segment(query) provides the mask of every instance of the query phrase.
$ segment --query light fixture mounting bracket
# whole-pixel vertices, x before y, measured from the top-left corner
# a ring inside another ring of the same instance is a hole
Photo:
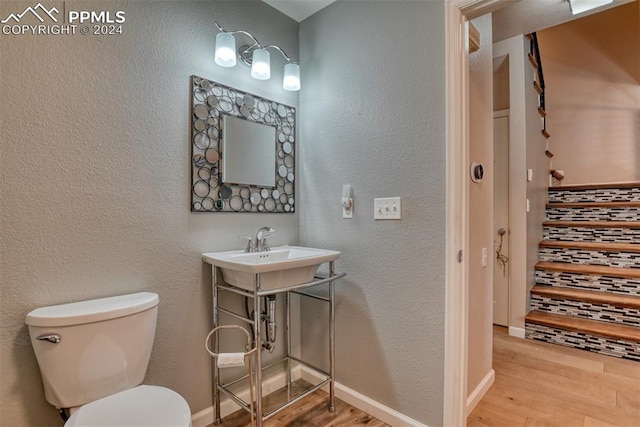
[[[243,64],[251,68],[253,61],[253,55],[254,51],[260,47],[256,45],[251,46],[247,45],[242,45],[238,50],[238,57]]]

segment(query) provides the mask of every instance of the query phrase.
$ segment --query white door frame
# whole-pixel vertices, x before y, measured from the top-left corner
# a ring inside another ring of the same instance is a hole
[[[446,247],[444,382],[443,425],[449,427],[466,425],[467,391],[468,330],[468,184],[469,113],[468,64],[468,40],[465,16],[504,3],[509,0],[445,0],[445,65],[446,87]],[[462,261],[458,261],[461,253]]]

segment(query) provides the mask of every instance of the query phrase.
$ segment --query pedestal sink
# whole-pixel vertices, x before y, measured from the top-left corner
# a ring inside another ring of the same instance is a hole
[[[206,253],[202,255],[204,261],[212,265],[220,268],[224,280],[227,284],[250,291],[256,290],[258,283],[257,277],[259,272],[259,290],[265,291],[294,286],[312,281],[319,266],[323,263],[336,260],[340,257],[341,252],[337,251],[303,247],[289,246],[273,247],[267,252],[246,253],[242,250],[211,253]]]

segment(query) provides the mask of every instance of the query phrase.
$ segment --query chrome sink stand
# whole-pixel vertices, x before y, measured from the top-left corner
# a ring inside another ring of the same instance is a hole
[[[212,266],[213,328],[219,327],[219,314],[224,314],[252,325],[254,335],[254,346],[259,347],[255,354],[255,400],[254,411],[257,427],[262,427],[263,422],[324,386],[329,384],[329,412],[335,412],[335,393],[334,389],[335,369],[335,282],[347,273],[335,274],[335,261],[329,261],[329,276],[325,278],[315,278],[309,283],[271,290],[261,290],[260,281],[260,273],[255,274],[255,286],[253,291],[249,291],[222,283],[218,278],[218,270],[217,266]],[[329,372],[315,366],[291,354],[291,331],[290,327],[291,315],[290,297],[292,293],[317,300],[323,301],[329,304]],[[286,325],[286,334],[285,357],[279,362],[268,366],[262,367],[262,352],[261,309],[260,298],[274,294],[285,293]],[[263,409],[262,382],[262,371],[275,366],[281,363],[286,363],[285,371],[288,401],[275,409],[265,413]],[[228,388],[233,385],[247,379],[249,375],[243,376],[225,384],[221,384],[219,369],[214,358],[212,369],[213,375],[212,388],[214,415],[214,425],[221,425],[220,402],[221,392],[248,412],[251,412],[250,404],[244,401]],[[291,398],[292,376],[292,362],[296,362],[322,376],[324,380],[298,396]],[[256,321],[219,306],[219,291],[233,293],[253,299],[253,305]],[[329,293],[328,297],[302,292],[306,289],[321,285],[328,285]],[[214,352],[219,353],[219,342],[214,336],[213,346]]]

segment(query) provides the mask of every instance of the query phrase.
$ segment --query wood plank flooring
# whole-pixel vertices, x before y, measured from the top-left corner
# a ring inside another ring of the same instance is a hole
[[[328,394],[322,390],[318,390],[300,401],[271,418],[262,425],[266,427],[328,427],[332,426],[349,427],[355,426],[378,427],[391,427],[386,424],[358,409],[336,398],[336,413],[328,413]],[[222,419],[221,427],[245,427],[250,426],[250,415],[242,409]],[[264,404],[267,410],[277,407],[287,400],[287,389],[281,389],[265,397]],[[303,380],[299,380],[294,383],[292,394],[295,397],[311,385]]]
[[[554,344],[521,339],[508,336],[505,328],[495,327],[494,332],[493,364],[496,374],[495,383],[470,415],[467,423],[467,427],[527,427],[540,426],[577,427],[640,427],[640,363],[611,357]]]
[[[539,426],[570,427],[640,427],[640,363],[547,343],[509,337],[505,328],[495,327],[494,332],[494,368],[496,372],[495,383],[468,418],[467,427],[535,427]],[[336,398],[336,413],[330,414],[327,409],[328,395],[322,391],[318,391],[265,422],[265,427],[326,427],[333,426],[350,427],[355,426],[384,427],[388,425]],[[223,419],[222,427],[250,427],[250,417],[245,411],[241,410]],[[266,396],[264,405],[268,408],[280,403],[286,395],[285,389]],[[296,382],[296,389],[307,387],[308,383]]]

